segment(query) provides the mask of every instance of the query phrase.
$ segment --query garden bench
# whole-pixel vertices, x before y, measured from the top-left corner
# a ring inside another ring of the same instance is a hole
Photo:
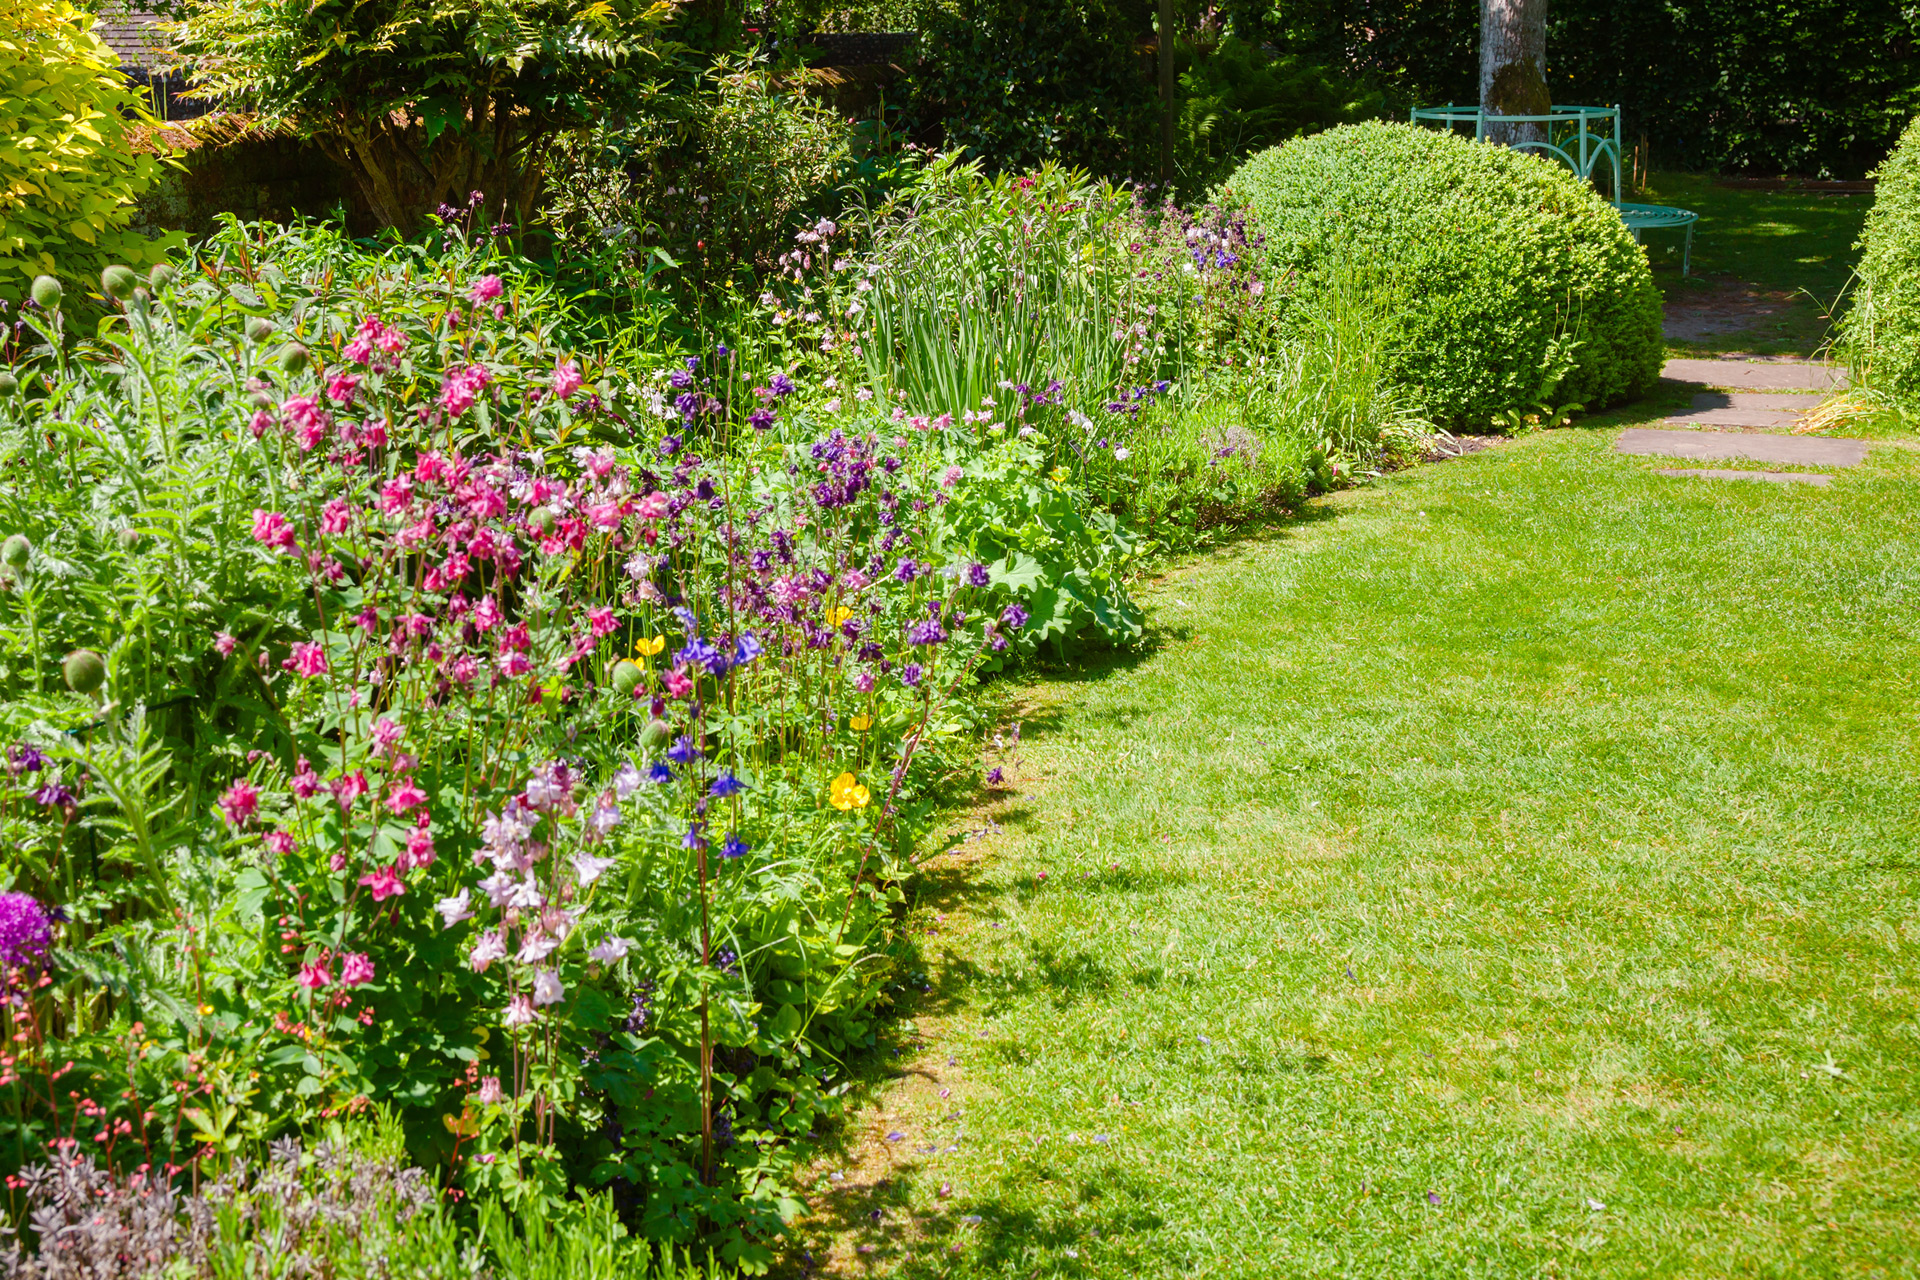
[[[1579,178],[1597,186],[1596,173],[1604,164],[1610,170],[1612,202],[1638,244],[1645,229],[1684,229],[1683,276],[1690,274],[1691,239],[1698,214],[1681,208],[1622,202],[1620,117],[1618,107],[1556,106],[1543,115],[1502,115],[1486,113],[1479,106],[1450,106],[1414,109],[1412,123],[1453,131],[1471,127],[1476,140],[1489,141],[1489,129],[1525,125],[1534,126],[1534,134],[1509,143],[1516,150],[1533,151],[1564,165]]]

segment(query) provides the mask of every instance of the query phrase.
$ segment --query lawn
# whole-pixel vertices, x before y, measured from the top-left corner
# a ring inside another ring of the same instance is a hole
[[[1151,587],[1149,648],[1005,691],[1024,713],[1028,741],[1007,792],[971,817],[976,838],[935,866],[914,909],[929,972],[901,1070],[841,1160],[821,1166],[812,1258],[847,1273],[910,1276],[1920,1275],[1920,1092],[1915,1083],[1916,671],[1920,454],[1888,445],[1826,491],[1668,480],[1608,450],[1611,431],[1540,434],[1320,502],[1310,515],[1173,570]]]
[[[1683,233],[1657,230],[1644,235],[1656,281],[1669,305],[1765,308],[1749,328],[1671,342],[1674,355],[1737,351],[1768,355],[1814,355],[1829,338],[1837,302],[1849,292],[1857,256],[1856,246],[1871,196],[1759,191],[1718,186],[1710,176],[1657,172],[1635,200],[1690,209],[1700,215],[1693,240],[1690,276],[1681,275]]]

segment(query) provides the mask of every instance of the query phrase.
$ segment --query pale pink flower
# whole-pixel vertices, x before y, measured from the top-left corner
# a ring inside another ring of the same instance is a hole
[[[244,826],[254,818],[258,808],[259,792],[247,779],[238,779],[219,798],[218,806],[226,822],[233,827]]]
[[[299,552],[299,547],[291,525],[283,514],[255,508],[252,518],[252,537],[269,549],[291,554]]]
[[[457,923],[472,918],[471,889],[463,888],[456,895],[443,899],[436,903],[435,910],[442,915],[444,922],[443,928],[450,928]]]
[[[280,856],[290,855],[296,848],[296,841],[291,833],[280,830],[267,832],[264,838],[265,843],[270,852]]]
[[[535,1004],[543,1006],[556,1003],[565,997],[565,988],[555,973],[549,969],[542,969],[536,973],[533,990],[533,1000]]]
[[[237,645],[236,638],[226,631],[222,631],[216,634],[214,645],[217,652],[223,657],[231,656]]]
[[[952,489],[963,478],[965,474],[963,469],[957,465],[953,465],[946,468],[942,475],[940,482],[941,488]]]
[[[375,965],[365,953],[347,953],[342,958],[340,981],[343,986],[358,986],[368,984],[375,979]]]
[[[468,296],[473,303],[484,303],[491,302],[501,297],[504,292],[504,285],[500,278],[493,274],[485,274],[474,282],[469,291]]]
[[[639,518],[647,520],[655,520],[663,518],[669,514],[669,500],[664,492],[655,490],[638,499],[635,511]]]
[[[611,936],[589,951],[589,958],[603,964],[614,964],[627,955],[633,945],[633,940],[623,937]]]
[[[571,860],[580,886],[584,888],[594,884],[616,860],[612,858],[604,858],[581,853],[574,855]],[[607,806],[602,806],[595,811],[596,816]],[[618,813],[617,807],[613,812],[617,821]]]
[[[470,965],[475,973],[485,972],[492,963],[504,959],[507,954],[505,942],[500,932],[496,930],[481,935],[476,941],[470,953]]]
[[[558,946],[560,940],[545,932],[532,932],[525,937],[515,957],[517,963],[529,965],[536,964],[546,959]]]
[[[374,722],[370,735],[376,753],[384,755],[400,742],[405,732],[403,726],[389,717],[382,716]]]
[[[523,994],[513,996],[503,1014],[503,1024],[510,1028],[528,1025],[535,1021],[539,1016],[528,996]]]
[[[496,1105],[504,1102],[504,1095],[500,1078],[496,1076],[482,1077],[475,1099],[480,1105]]]

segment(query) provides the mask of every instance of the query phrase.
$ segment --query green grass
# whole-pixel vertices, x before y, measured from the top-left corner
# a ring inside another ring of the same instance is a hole
[[[815,1256],[837,1226],[840,1271],[905,1276],[1797,1276],[1920,1275],[1920,1036],[1916,1032],[1919,665],[1920,452],[1885,446],[1826,490],[1661,479],[1654,460],[1612,455],[1609,430],[1538,435],[1321,502],[1312,516],[1186,565],[1151,587],[1152,647],[1027,686],[1029,742],[1012,795],[980,813],[1002,829],[931,871],[915,910],[931,972],[917,1016],[924,1047],[857,1133],[849,1192],[823,1196]]]
[[[1813,355],[1830,337],[1836,305],[1849,290],[1858,255],[1855,248],[1872,196],[1774,193],[1717,186],[1710,176],[1655,172],[1649,186],[1633,197],[1640,202],[1684,207],[1701,215],[1694,234],[1690,276],[1681,276],[1683,232],[1653,231],[1643,233],[1657,284],[1668,303],[1697,301],[1732,282],[1755,287],[1768,293],[1791,296],[1790,304],[1748,332],[1718,335],[1696,342],[1670,342],[1674,355],[1738,350],[1767,355]]]

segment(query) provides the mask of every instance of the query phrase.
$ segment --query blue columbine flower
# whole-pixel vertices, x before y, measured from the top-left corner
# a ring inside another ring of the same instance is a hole
[[[728,832],[720,849],[720,853],[723,858],[734,859],[742,857],[750,850],[751,846],[739,838],[736,832]]]
[[[755,635],[749,632],[740,636],[735,645],[734,659],[735,665],[747,665],[763,655],[764,647]]]
[[[676,653],[674,658],[675,664],[690,664],[698,666],[716,677],[724,674],[729,664],[726,654],[709,641],[696,637]]]
[[[705,822],[697,819],[689,823],[689,829],[682,841],[683,847],[693,850],[702,850],[708,847],[708,842],[704,834]]]
[[[722,771],[711,785],[710,794],[717,798],[726,798],[739,794],[748,788],[730,771]]]
[[[668,765],[662,762],[653,762],[647,769],[647,780],[655,784],[664,785],[670,783],[673,779],[673,775]]]
[[[690,735],[681,735],[667,751],[668,758],[676,763],[688,764],[700,758],[701,753]]]

